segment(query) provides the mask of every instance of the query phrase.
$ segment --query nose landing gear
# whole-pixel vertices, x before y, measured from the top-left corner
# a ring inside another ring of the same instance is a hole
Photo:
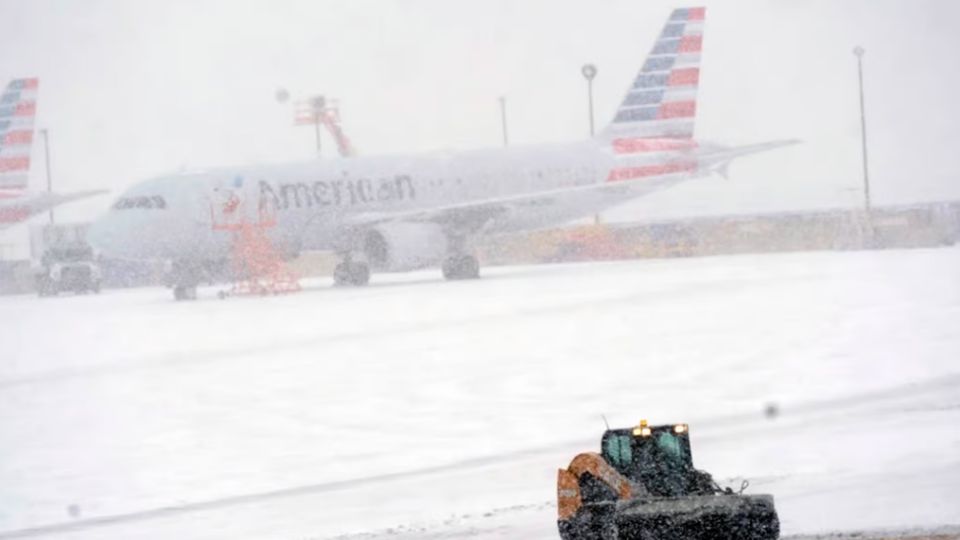
[[[477,258],[472,254],[475,251],[469,237],[459,234],[452,234],[447,237],[448,255],[446,259],[442,262],[441,268],[443,276],[446,280],[456,280],[477,279],[480,277],[479,272],[479,263]]]
[[[166,278],[167,282],[173,291],[175,301],[197,300],[197,289],[202,277],[202,270],[199,264],[191,261],[171,261]]]
[[[191,300],[197,300],[197,290],[196,286],[174,286],[173,291],[174,299],[178,301]]]

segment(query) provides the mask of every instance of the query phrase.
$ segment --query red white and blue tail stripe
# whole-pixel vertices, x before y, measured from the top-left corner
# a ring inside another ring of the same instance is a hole
[[[37,78],[15,79],[9,83],[0,98],[0,189],[25,189],[28,183],[34,128],[38,82]]]
[[[614,139],[621,137],[640,138],[678,138],[689,139],[693,136],[700,62],[705,14],[705,7],[677,9],[673,11],[635,80],[617,111],[612,123],[600,134],[603,138]]]

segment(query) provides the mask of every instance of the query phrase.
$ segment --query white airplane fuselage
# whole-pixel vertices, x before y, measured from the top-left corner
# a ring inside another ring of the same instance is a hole
[[[555,226],[585,217],[676,184],[717,172],[723,174],[733,158],[796,142],[779,141],[736,147],[698,143],[693,139],[705,15],[705,8],[674,9],[610,123],[595,138],[573,143],[403,156],[355,157],[284,164],[226,168],[154,178],[131,187],[90,231],[91,239],[106,255],[123,258],[181,261],[178,298],[190,297],[198,281],[196,267],[229,258],[239,221],[271,223],[265,229],[274,247],[290,257],[304,250],[335,250],[344,256],[334,273],[336,283],[362,285],[369,279],[369,269],[402,270],[440,264],[447,279],[478,278],[479,264],[472,252],[472,240],[481,236]]]
[[[215,169],[156,178],[136,185],[123,194],[108,215],[97,222],[92,233],[106,254],[134,259],[220,258],[228,256],[233,234],[221,226],[231,222],[221,211],[228,191],[238,196],[245,219],[254,224],[263,217],[277,221],[275,226],[267,228],[269,236],[284,252],[293,254],[302,250],[345,250],[351,247],[344,244],[353,229],[363,228],[365,219],[430,209],[599,184],[604,182],[613,162],[612,150],[590,139],[577,143],[416,155],[315,160],[298,163]],[[508,225],[488,228],[483,232],[504,232],[542,227],[576,218],[585,213],[571,208],[546,209],[523,216],[513,216]],[[137,202],[137,200],[161,197],[164,203]],[[651,160],[663,160],[663,155],[650,155]]]

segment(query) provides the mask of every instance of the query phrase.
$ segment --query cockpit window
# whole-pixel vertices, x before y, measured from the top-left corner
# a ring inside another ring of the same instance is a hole
[[[114,210],[122,210],[134,208],[143,209],[164,209],[167,207],[165,199],[163,197],[155,195],[156,196],[123,197],[117,200],[113,206]]]

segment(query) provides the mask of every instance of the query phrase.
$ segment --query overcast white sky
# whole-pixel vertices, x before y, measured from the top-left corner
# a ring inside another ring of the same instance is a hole
[[[293,126],[291,109],[274,101],[275,89],[286,86],[295,97],[319,92],[339,99],[345,129],[362,154],[402,153],[444,148],[463,149],[501,144],[497,96],[507,95],[511,144],[573,140],[587,135],[585,84],[579,70],[584,61],[596,63],[595,100],[598,127],[608,121],[675,3],[647,0],[269,0],[0,0],[0,80],[35,75],[41,79],[38,125],[50,130],[55,187],[62,191],[96,188],[120,189],[143,178],[188,167],[309,158],[313,152],[312,130]],[[805,144],[740,161],[731,168],[732,182],[697,181],[616,212],[622,220],[674,215],[755,211],[857,204],[860,194],[859,118],[854,44],[866,47],[865,74],[872,187],[878,204],[960,197],[960,109],[959,34],[960,3],[952,0],[706,1],[707,11],[697,137],[726,143],[746,143],[781,138],[801,138]],[[93,219],[111,200],[107,197],[61,209],[64,220]],[[42,149],[37,144],[31,183],[43,188]],[[0,235],[0,244],[26,234],[24,226]]]

